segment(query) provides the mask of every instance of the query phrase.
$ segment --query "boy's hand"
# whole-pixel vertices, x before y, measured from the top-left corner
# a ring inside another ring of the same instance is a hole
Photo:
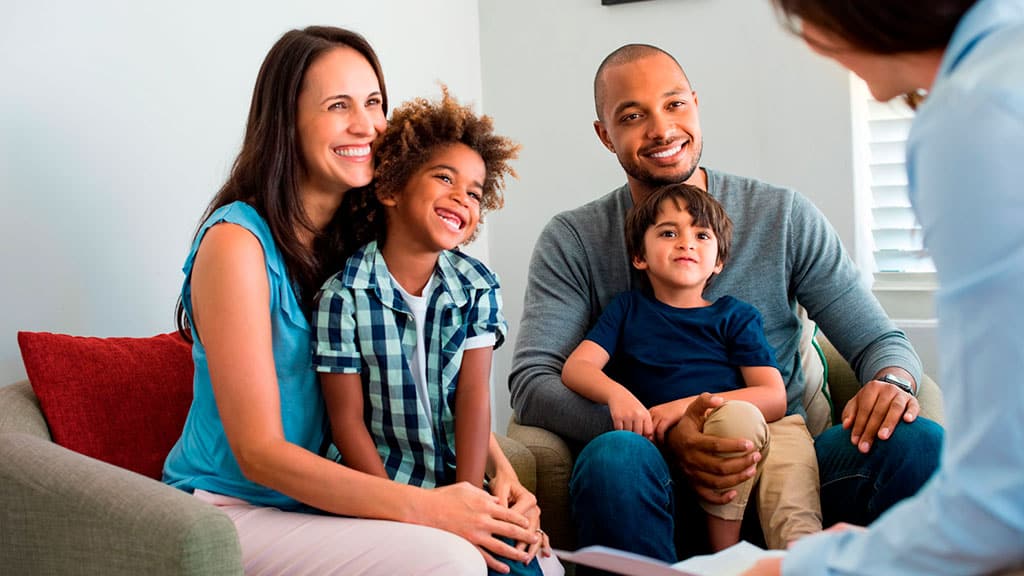
[[[649,439],[653,439],[653,425],[651,414],[647,409],[634,395],[623,387],[609,398],[608,404],[615,430],[631,431],[644,436]]]
[[[689,399],[685,399],[665,403],[655,406],[649,410],[653,424],[654,439],[660,444],[664,442],[667,431],[678,422],[683,416],[689,403]]]

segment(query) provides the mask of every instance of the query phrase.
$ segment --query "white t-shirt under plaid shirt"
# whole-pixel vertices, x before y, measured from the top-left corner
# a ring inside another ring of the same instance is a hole
[[[455,450],[454,415],[455,393],[466,339],[494,333],[496,348],[503,342],[507,327],[501,312],[501,299],[498,278],[479,261],[459,252],[447,251],[440,253],[431,290],[424,293],[427,303],[423,332],[426,384],[430,402],[421,403],[411,368],[417,344],[417,330],[413,316],[390,274],[375,241],[370,243],[350,257],[342,271],[324,283],[313,318],[316,339],[312,363],[318,372],[362,374],[367,427],[391,479],[425,488],[454,482]]]

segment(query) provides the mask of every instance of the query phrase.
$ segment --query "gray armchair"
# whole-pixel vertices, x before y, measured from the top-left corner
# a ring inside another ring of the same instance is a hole
[[[159,481],[77,453],[53,443],[38,402],[27,380],[0,388],[0,572],[13,575],[52,574],[92,574],[136,576],[242,574],[241,552],[233,522],[218,509]],[[529,489],[535,487],[536,472],[533,455],[524,446],[501,436],[498,440]]]
[[[0,565],[10,574],[89,574],[132,575],[242,574],[241,553],[233,522],[219,510],[179,490],[142,475],[78,454],[53,443],[47,426],[28,380],[0,388]]]

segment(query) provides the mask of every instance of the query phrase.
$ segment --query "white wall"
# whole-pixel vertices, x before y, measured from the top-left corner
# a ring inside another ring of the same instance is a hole
[[[847,77],[838,67],[817,58],[776,25],[768,0],[655,0],[604,8],[598,0],[416,0],[251,2],[182,0],[161,4],[123,0],[52,0],[9,5],[0,24],[0,256],[4,271],[0,289],[0,385],[25,377],[15,339],[18,330],[41,330],[94,336],[146,336],[173,329],[172,313],[181,282],[180,267],[199,216],[226,175],[239,146],[253,81],[266,50],[286,29],[320,23],[351,27],[367,36],[381,56],[393,105],[414,95],[437,93],[436,80],[445,80],[462,100],[483,105],[502,131],[524,143],[518,181],[509,186],[506,209],[492,216],[472,252],[488,261],[502,275],[511,338],[495,359],[496,427],[502,430],[509,414],[506,379],[522,303],[526,270],[534,239],[550,216],[607,192],[625,181],[617,164],[593,136],[592,76],[603,56],[625,42],[648,42],[667,48],[681,60],[699,94],[707,165],[796,187],[822,208],[851,249],[855,238]]]
[[[684,67],[698,93],[704,136],[704,165],[795,187],[809,197],[834,224],[847,247],[853,250],[854,240],[851,128],[848,76],[837,66],[815,56],[777,24],[769,0],[657,0],[605,7],[597,0],[519,0],[515,2],[482,1],[480,5],[484,99],[499,128],[521,141],[525,149],[517,166],[521,179],[508,188],[506,208],[491,218],[491,260],[504,281],[506,310],[514,342],[533,242],[550,216],[606,193],[626,181],[613,155],[600,146],[591,126],[595,116],[592,93],[593,76],[602,58],[623,43],[640,42],[657,45],[673,53]],[[513,347],[508,345],[497,353],[497,382],[506,381]],[[499,385],[497,405],[508,405],[508,390]],[[504,423],[510,412],[506,410],[495,418]]]
[[[253,84],[266,50],[288,29],[314,24],[342,25],[363,33],[379,51],[392,105],[418,94],[439,94],[436,80],[444,80],[462,100],[480,102],[481,94],[477,0],[334,2],[308,0],[281,2],[179,0],[159,3],[128,0],[9,2],[0,21],[0,261],[4,265],[0,292],[0,386],[25,377],[16,341],[17,330],[46,331],[95,336],[145,336],[173,330],[173,312],[182,277],[180,270],[199,216],[226,176],[240,144]]]

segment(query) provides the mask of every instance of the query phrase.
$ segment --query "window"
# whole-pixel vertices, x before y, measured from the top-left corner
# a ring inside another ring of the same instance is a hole
[[[934,267],[923,246],[923,234],[909,204],[905,160],[906,143],[914,112],[900,99],[885,103],[875,101],[862,81],[852,76],[852,94],[856,157],[859,202],[858,225],[861,246],[870,247],[858,256],[858,265],[873,272],[876,292],[897,285],[912,285],[917,289],[933,289],[935,281]]]
[[[917,342],[926,364],[934,366],[933,340],[935,327],[934,294],[938,285],[933,263],[923,248],[921,229],[909,205],[905,161],[905,146],[914,113],[901,101],[880,104],[872,98],[865,84],[851,74],[851,101],[854,141],[857,240],[855,253],[858,265],[871,284],[873,292],[890,317]]]

